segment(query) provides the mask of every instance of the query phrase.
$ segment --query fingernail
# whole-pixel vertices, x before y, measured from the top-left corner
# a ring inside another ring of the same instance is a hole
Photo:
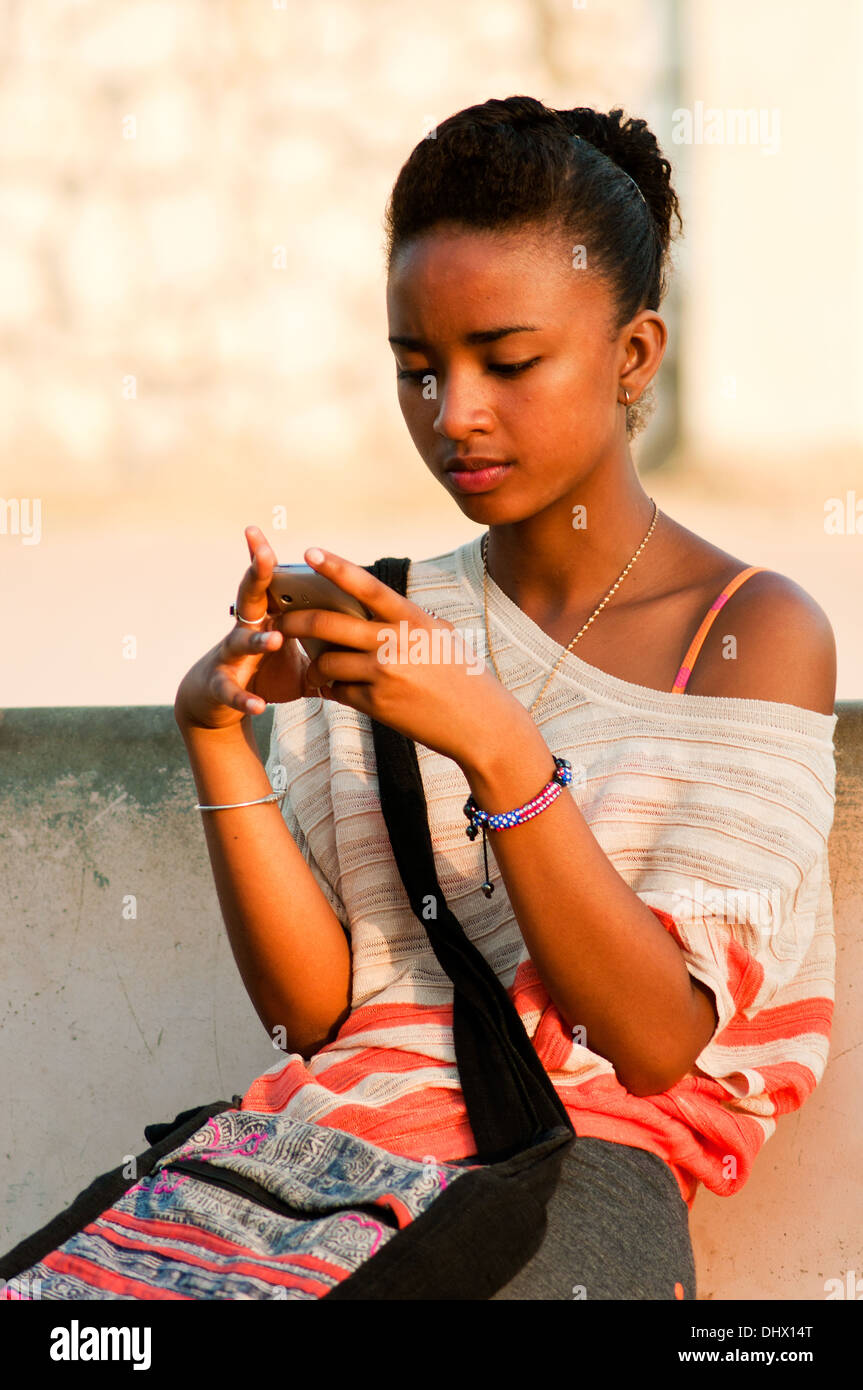
[[[323,552],[318,547],[310,547],[305,552],[305,557],[310,564],[319,564],[324,561],[325,557]]]

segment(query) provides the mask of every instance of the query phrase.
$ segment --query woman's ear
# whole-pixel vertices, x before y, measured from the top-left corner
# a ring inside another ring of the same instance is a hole
[[[664,355],[668,339],[667,324],[656,311],[646,309],[638,312],[622,330],[620,343],[621,363],[618,379],[620,386],[629,392],[629,405],[634,404],[650,383],[658,370]]]

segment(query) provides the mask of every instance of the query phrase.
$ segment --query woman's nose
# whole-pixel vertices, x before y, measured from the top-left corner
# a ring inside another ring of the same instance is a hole
[[[475,377],[471,379],[464,375],[458,377],[451,375],[442,386],[440,377],[435,377],[435,389],[437,393],[438,410],[434,422],[435,431],[449,439],[458,439],[473,431],[487,429],[493,422],[493,416],[480,384]]]

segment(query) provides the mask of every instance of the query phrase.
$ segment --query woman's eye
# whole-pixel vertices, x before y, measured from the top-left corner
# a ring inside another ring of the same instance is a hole
[[[490,363],[488,369],[506,374],[515,374],[530,367],[541,359],[535,358],[520,363],[508,364],[500,363],[496,364]]]
[[[541,359],[535,358],[524,362],[508,364],[504,363],[488,363],[489,371],[494,371],[504,375],[514,375],[532,366]],[[419,380],[427,376],[433,376],[437,374],[430,367],[412,371],[402,370],[397,373],[398,379],[406,379]]]

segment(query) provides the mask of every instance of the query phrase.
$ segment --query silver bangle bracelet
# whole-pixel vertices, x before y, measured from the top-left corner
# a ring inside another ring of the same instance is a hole
[[[223,809],[232,809],[279,800],[285,796],[285,791],[278,792],[272,791],[269,795],[255,800],[238,803],[234,803],[218,805],[206,805],[196,804],[194,809],[205,811]]]

